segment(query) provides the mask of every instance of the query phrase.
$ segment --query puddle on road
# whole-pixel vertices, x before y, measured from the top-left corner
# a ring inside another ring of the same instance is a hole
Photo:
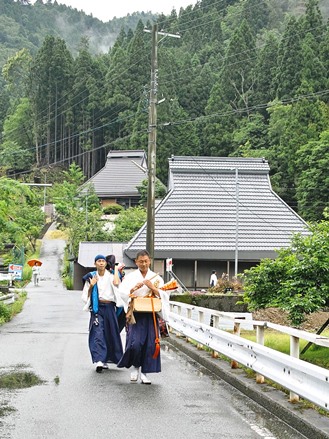
[[[0,370],[0,426],[2,425],[1,418],[5,417],[15,411],[17,410],[8,404],[8,392],[15,390],[29,388],[38,385],[44,384],[45,382],[33,372],[28,370],[23,370],[28,368],[28,366],[19,364],[14,367],[9,371],[6,367],[6,371]]]

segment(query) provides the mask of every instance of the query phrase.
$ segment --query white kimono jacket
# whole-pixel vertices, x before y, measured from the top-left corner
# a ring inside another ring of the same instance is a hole
[[[115,301],[117,307],[122,307],[126,310],[128,305],[129,293],[127,296],[123,291],[119,291],[119,288],[113,284],[113,274],[110,274],[106,269],[104,275],[99,283],[97,283],[99,299]],[[82,299],[85,303],[84,310],[88,311],[90,304],[90,296],[88,299],[88,291],[90,284],[88,281],[86,281],[82,293]]]
[[[156,285],[159,290],[159,294],[161,299],[162,305],[162,309],[159,314],[163,319],[167,321],[169,317],[169,293],[160,289],[164,284],[162,277],[158,275],[154,272],[149,269],[144,279],[139,269],[137,269],[125,276],[122,282],[119,286],[119,290],[123,296],[129,295],[132,288],[138,283],[142,282],[146,279],[150,279],[152,283]],[[141,297],[145,296],[149,293],[149,289],[145,284],[144,286],[135,291],[134,290],[134,295]],[[152,277],[156,275],[156,277]]]

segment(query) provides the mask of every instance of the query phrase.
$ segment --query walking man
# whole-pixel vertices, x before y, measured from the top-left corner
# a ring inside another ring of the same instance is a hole
[[[125,301],[121,296],[119,290],[113,283],[114,277],[106,268],[107,263],[105,256],[99,254],[94,259],[96,271],[90,273],[84,285],[82,296],[83,301],[86,303],[85,309],[90,311],[89,336],[89,347],[92,359],[98,373],[102,372],[102,370],[108,368],[107,363],[113,363],[117,364],[123,353],[122,345],[116,312],[117,307],[126,306]],[[126,302],[129,300],[127,294]]]

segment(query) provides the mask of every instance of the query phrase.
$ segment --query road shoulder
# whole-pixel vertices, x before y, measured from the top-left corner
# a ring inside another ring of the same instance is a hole
[[[329,418],[320,414],[315,410],[305,408],[299,403],[295,404],[289,403],[288,397],[285,393],[274,388],[266,384],[257,384],[256,381],[248,377],[242,369],[231,369],[230,364],[224,360],[212,358],[209,352],[197,349],[193,344],[187,342],[185,337],[180,337],[172,334],[166,340],[170,345],[178,349],[194,360],[253,400],[306,437],[312,439],[329,439]]]

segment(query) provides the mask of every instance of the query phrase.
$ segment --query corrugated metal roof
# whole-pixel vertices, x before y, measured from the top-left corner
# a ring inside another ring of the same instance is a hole
[[[156,258],[172,257],[194,259],[221,259],[234,258],[235,250],[237,245],[240,259],[253,260],[263,257],[273,257],[275,249],[289,246],[291,237],[294,232],[306,233],[306,223],[276,194],[272,191],[269,176],[269,164],[263,159],[224,158],[208,157],[175,157],[169,160],[170,182],[171,191],[157,208],[155,214],[155,246],[154,253]],[[146,227],[145,225],[127,246],[126,253],[131,257],[146,246]]]
[[[84,186],[91,183],[94,187],[97,196],[101,198],[108,198],[134,196],[139,197],[139,193],[136,187],[140,185],[143,180],[147,177],[146,173],[141,168],[147,170],[146,163],[146,156],[144,150],[125,150],[123,151],[110,151],[107,156],[107,160],[105,166],[85,183]]]
[[[79,246],[78,263],[84,267],[89,268],[94,266],[94,259],[96,255],[101,254],[105,256],[112,254],[114,254],[117,262],[123,262],[127,268],[136,268],[134,262],[125,255],[123,250],[127,243],[118,243],[90,242],[80,242]]]

